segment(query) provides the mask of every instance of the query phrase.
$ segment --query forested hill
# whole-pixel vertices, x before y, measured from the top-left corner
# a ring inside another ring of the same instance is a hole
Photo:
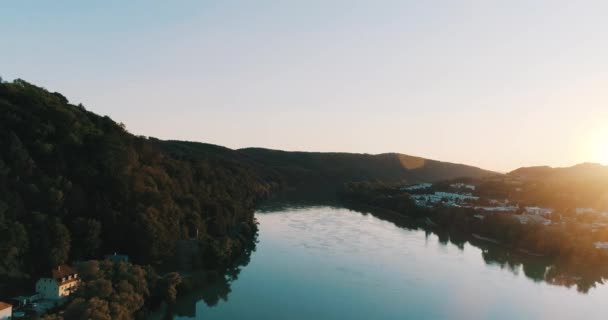
[[[478,177],[495,174],[478,168],[397,154],[368,155],[364,154],[289,152],[261,149],[232,150],[224,147],[194,142],[170,141],[134,136],[113,120],[87,111],[84,106],[70,104],[63,95],[51,92],[21,80],[0,83],[0,227],[0,277],[16,277],[40,274],[61,263],[98,257],[111,252],[128,253],[136,263],[164,264],[173,256],[178,239],[199,239],[203,266],[226,263],[236,254],[255,230],[253,211],[256,200],[282,188],[307,186],[327,190],[334,189],[349,181],[381,180],[387,182],[413,182],[442,180],[459,177]]]
[[[209,157],[217,157],[227,160],[238,162],[248,166],[267,181],[285,188],[297,189],[302,188],[322,189],[326,192],[331,192],[342,187],[344,183],[356,181],[382,181],[388,183],[401,182],[405,183],[432,182],[464,177],[469,178],[480,178],[498,175],[497,173],[466,165],[437,161],[396,153],[388,153],[376,155],[349,153],[295,152],[256,148],[247,148],[235,150],[215,145],[197,142],[150,140],[156,142],[163,151],[177,158],[200,159],[205,159]]]
[[[508,173],[509,176],[518,177],[525,179],[539,179],[562,180],[573,182],[578,180],[591,181],[595,180],[602,181],[608,181],[608,166],[595,163],[584,163],[569,167],[555,168],[547,166],[529,167],[520,168]]]
[[[542,167],[527,167],[514,170],[504,177],[511,180],[511,185],[515,182],[528,203],[536,203],[564,210],[580,207],[592,207],[608,211],[608,166],[591,163],[584,163],[575,166],[562,168]]]
[[[211,152],[205,157],[174,156],[166,152],[158,140],[137,137],[128,133],[122,125],[88,111],[81,105],[71,105],[60,93],[52,93],[21,80],[0,84],[0,217],[0,277],[16,277],[40,274],[61,263],[98,257],[111,252],[127,252],[137,263],[163,263],[174,254],[176,240],[197,238],[201,242],[204,264],[221,264],[236,253],[255,229],[253,213],[255,199],[270,192],[271,182],[258,176],[247,164],[225,157],[218,151]]]
[[[475,178],[497,175],[497,173],[466,165],[437,161],[396,153],[389,153],[374,155],[366,154],[344,153],[296,152],[290,152],[257,148],[247,148],[237,150],[250,159],[279,174],[287,181],[287,185],[292,186],[305,185],[318,187],[323,186],[333,187],[342,185],[347,182],[358,181],[373,181],[414,183],[421,182],[431,182],[464,177]]]

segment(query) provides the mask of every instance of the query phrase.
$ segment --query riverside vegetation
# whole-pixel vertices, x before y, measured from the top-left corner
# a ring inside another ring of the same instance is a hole
[[[585,226],[588,216],[574,216],[569,220],[579,223],[555,224],[548,227],[535,224],[523,225],[504,215],[491,215],[482,220],[476,219],[474,211],[464,208],[427,209],[418,207],[408,194],[397,187],[408,183],[435,182],[464,177],[481,181],[484,187],[478,191],[489,197],[512,197],[514,191],[499,179],[513,175],[532,177],[520,201],[557,207],[567,218],[573,207],[586,205],[601,206],[607,190],[602,168],[583,166],[575,172],[535,168],[519,169],[506,176],[472,167],[397,154],[374,155],[338,153],[291,152],[254,148],[235,150],[197,142],[167,141],[130,134],[124,125],[89,111],[84,106],[71,104],[64,96],[21,80],[0,83],[0,218],[0,288],[0,299],[31,291],[37,278],[59,264],[77,262],[83,283],[67,305],[45,316],[49,319],[142,319],[163,302],[170,307],[178,295],[213,281],[219,290],[203,299],[212,305],[230,293],[230,281],[234,280],[254,249],[257,227],[253,212],[259,201],[284,191],[316,191],[327,196],[341,188],[341,197],[349,202],[385,209],[418,222],[414,224],[459,244],[480,241],[469,236],[474,233],[501,243],[503,247],[543,256],[551,267],[548,272],[533,275],[552,283],[569,286],[574,285],[583,293],[608,278],[606,254],[592,247],[593,241],[608,241],[606,229],[591,233]],[[182,272],[175,250],[183,240],[196,247],[187,273]],[[517,258],[494,248],[487,252],[489,260],[508,264],[519,263]],[[98,260],[112,251],[128,254],[133,263],[114,263]]]
[[[337,187],[348,181],[370,180],[407,181],[447,179],[463,175],[477,177],[494,173],[471,167],[397,154],[372,155],[333,153],[286,152],[256,148],[237,150],[201,143],[162,140],[130,134],[124,125],[89,111],[81,104],[71,104],[65,96],[20,80],[5,82],[0,79],[0,192],[0,280],[0,297],[5,298],[31,292],[36,280],[57,265],[82,261],[84,283],[61,317],[67,318],[126,319],[145,316],[147,309],[161,301],[171,302],[178,290],[192,285],[171,272],[179,269],[174,252],[179,242],[185,240],[197,246],[190,266],[204,277],[222,274],[233,267],[233,262],[251,249],[257,229],[253,213],[257,202],[279,190],[298,188]],[[116,265],[96,260],[112,251],[128,254],[133,264]]]

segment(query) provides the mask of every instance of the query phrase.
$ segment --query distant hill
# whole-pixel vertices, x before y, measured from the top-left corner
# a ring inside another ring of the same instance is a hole
[[[212,268],[229,262],[248,242],[255,231],[254,212],[256,200],[270,192],[277,183],[262,178],[232,150],[216,146],[196,144],[196,152],[190,150],[191,143],[174,143],[134,136],[125,130],[124,126],[87,110],[81,105],[73,105],[61,94],[53,93],[22,80],[0,83],[0,199],[0,278],[35,276],[65,262],[99,257],[110,252],[127,253],[135,263],[166,264],[173,257],[177,242],[184,239],[195,239],[199,241],[201,255],[197,261],[198,266]]]
[[[339,188],[346,182],[361,181],[380,181],[388,183],[402,182],[407,183],[432,182],[460,178],[480,178],[497,175],[498,173],[471,166],[433,160],[396,153],[387,153],[375,155],[368,154],[348,153],[298,152],[275,150],[260,148],[247,148],[235,150],[215,145],[197,142],[171,141],[156,140],[164,151],[176,158],[189,159],[205,159],[212,157],[246,164],[255,170],[257,174],[273,181],[281,181],[283,186],[289,188],[320,188],[324,190]]]
[[[545,166],[520,168],[509,173],[505,177],[513,188],[521,191],[513,193],[521,200],[526,203],[538,204],[563,209],[570,209],[578,207],[592,207],[608,211],[608,166],[591,163],[583,163],[572,167],[556,168]]]
[[[255,230],[253,212],[257,200],[281,189],[313,188],[318,190],[333,191],[350,181],[419,182],[465,177],[477,178],[496,174],[475,167],[431,160],[394,153],[377,155],[341,153],[291,152],[254,148],[235,150],[211,144],[140,137],[130,134],[123,125],[87,110],[81,105],[72,105],[61,93],[51,92],[22,80],[0,83],[0,216],[0,280],[5,277],[30,277],[66,262],[99,257],[105,253],[119,251],[130,255],[134,262],[149,264],[165,264],[172,259],[178,240],[197,239],[201,249],[200,266],[212,268],[225,263],[238,253]]]
[[[577,181],[582,180],[588,181],[599,180],[608,181],[608,166],[595,163],[584,163],[573,166],[556,168],[547,166],[527,167],[520,168],[508,173],[509,176],[518,177],[525,179],[553,179]]]
[[[493,172],[470,166],[432,160],[396,153],[389,153],[374,155],[366,154],[344,153],[298,152],[291,152],[258,148],[246,148],[237,150],[241,154],[246,155],[248,160],[256,163],[283,176],[290,186],[301,186],[310,185],[332,187],[353,181],[372,181],[416,183],[421,182],[431,182],[463,177],[478,178],[499,174]]]

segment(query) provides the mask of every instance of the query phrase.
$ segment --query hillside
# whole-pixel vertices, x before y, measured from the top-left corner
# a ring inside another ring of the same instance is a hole
[[[583,208],[590,207],[603,210],[608,210],[608,166],[590,163],[584,163],[575,166],[562,168],[554,168],[546,166],[534,167],[524,167],[513,171],[501,177],[486,179],[479,190],[481,192],[486,192],[485,196],[490,196],[496,198],[509,198],[525,204],[540,205],[556,208],[568,212],[576,208]]]
[[[463,177],[480,178],[488,176],[497,175],[497,173],[470,166],[432,160],[396,153],[388,153],[375,155],[365,154],[343,153],[297,152],[291,152],[258,148],[248,148],[237,150],[242,154],[246,155],[253,161],[280,174],[290,186],[312,186],[316,188],[322,186],[333,188],[352,181],[381,181],[389,183],[396,182],[414,183],[421,182],[432,182]]]
[[[84,106],[70,104],[63,95],[45,90],[19,79],[11,83],[0,83],[0,146],[3,151],[0,155],[0,256],[0,278],[31,278],[63,262],[96,258],[112,252],[126,253],[138,264],[166,265],[172,261],[177,242],[184,239],[193,239],[199,242],[201,255],[197,265],[204,268],[213,268],[227,263],[237,254],[255,231],[253,212],[257,200],[279,189],[307,187],[333,191],[350,181],[418,182],[444,180],[463,176],[477,178],[495,174],[474,167],[431,160],[399,154],[382,154],[378,155],[337,153],[292,152],[253,148],[236,150],[214,145],[195,142],[170,141],[134,136],[127,131],[124,125],[86,110]]]
[[[65,262],[94,258],[113,252],[127,252],[136,263],[160,265],[171,262],[178,239],[197,239],[201,247],[200,267],[212,268],[229,263],[231,257],[238,254],[255,230],[253,215],[256,199],[267,195],[271,189],[270,183],[256,175],[248,165],[223,156],[219,147],[201,159],[184,155],[177,157],[167,152],[158,140],[137,137],[127,132],[121,124],[88,111],[81,105],[69,105],[67,98],[20,80],[0,84],[0,171],[0,260],[0,278],[29,278],[48,271],[52,267]]]
[[[526,167],[520,168],[508,173],[509,176],[522,178],[523,179],[545,179],[569,181],[573,182],[578,180],[593,181],[593,180],[604,181],[608,180],[608,166],[595,163],[583,163],[574,166],[568,167],[555,168],[547,166],[533,167]]]

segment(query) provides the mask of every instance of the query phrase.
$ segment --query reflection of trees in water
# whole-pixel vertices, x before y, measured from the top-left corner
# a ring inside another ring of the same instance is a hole
[[[243,253],[237,258],[233,264],[224,270],[223,274],[212,278],[213,280],[201,288],[196,288],[191,292],[179,297],[175,306],[167,311],[166,319],[170,319],[175,315],[182,317],[191,317],[197,320],[197,308],[197,304],[203,301],[206,305],[211,307],[215,306],[221,301],[227,301],[231,292],[231,284],[237,280],[242,269],[250,263],[251,255],[255,251],[257,239],[257,234],[256,237],[247,243]],[[199,276],[208,278],[208,274],[201,272]]]
[[[220,278],[209,286],[209,287],[202,291],[201,299],[209,306],[216,306],[220,300],[228,301],[228,296],[231,291],[231,283],[238,280],[238,277],[242,269],[250,263],[251,255],[255,250],[256,244],[256,239],[253,239],[245,249],[242,255],[237,259],[233,265],[227,268],[224,275],[219,277]]]
[[[603,284],[608,277],[608,265],[604,264],[605,258],[600,255],[589,256],[585,261],[577,258],[565,259],[552,259],[544,257],[531,255],[524,252],[520,252],[513,249],[473,238],[470,234],[466,234],[457,230],[447,230],[431,226],[423,221],[416,221],[408,217],[386,210],[359,206],[347,205],[348,208],[364,214],[371,214],[380,219],[394,223],[398,227],[414,230],[424,230],[428,235],[433,234],[437,236],[439,242],[443,245],[453,244],[462,250],[467,242],[481,250],[485,264],[498,266],[517,274],[521,272],[528,278],[536,282],[543,281],[550,284],[568,287],[576,287],[577,291],[585,293],[599,284]]]
[[[340,208],[346,207],[362,214],[371,214],[378,218],[392,223],[399,227],[411,230],[423,230],[427,236],[436,235],[442,245],[453,244],[462,251],[467,243],[481,250],[485,264],[497,266],[517,274],[522,273],[528,278],[536,282],[543,281],[550,284],[568,287],[575,287],[580,293],[585,293],[608,278],[608,266],[598,261],[580,261],[576,259],[552,259],[530,255],[499,245],[474,238],[469,234],[456,230],[448,230],[429,225],[423,221],[417,221],[409,217],[390,211],[365,207],[340,204],[334,200],[316,201],[309,199],[290,199],[286,201],[271,201],[261,205],[259,213],[273,212],[320,206],[324,207],[328,206]],[[237,280],[242,269],[249,264],[252,252],[255,252],[255,238],[249,244],[241,256],[212,283],[179,298],[177,304],[170,313],[185,317],[196,317],[196,304],[202,302],[211,307],[215,306],[221,301],[227,301],[231,292],[231,284]]]

